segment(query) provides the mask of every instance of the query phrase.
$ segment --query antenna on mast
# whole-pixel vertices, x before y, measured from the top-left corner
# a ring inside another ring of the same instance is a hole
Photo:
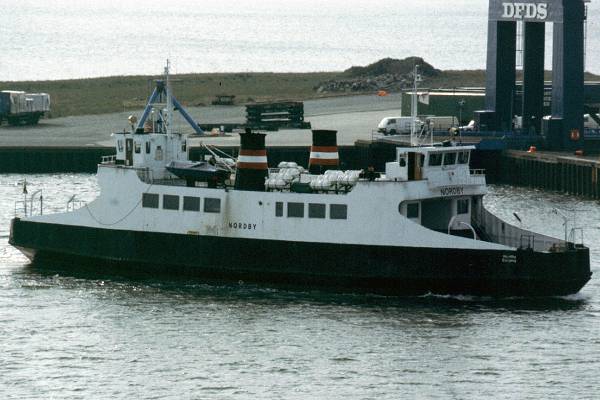
[[[416,122],[418,110],[418,96],[417,98],[418,83],[421,79],[421,78],[418,72],[419,68],[419,65],[415,65],[413,73],[414,81],[412,97],[411,116],[411,139],[410,137],[411,146],[419,146],[419,141],[416,134]]]
[[[167,128],[166,132],[168,136],[172,134],[173,117],[173,105],[171,88],[170,77],[170,62],[168,58],[166,62],[165,72],[166,86],[167,108]]]

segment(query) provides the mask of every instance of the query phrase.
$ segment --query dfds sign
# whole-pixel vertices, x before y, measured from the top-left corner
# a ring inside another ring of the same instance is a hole
[[[532,0],[528,1],[490,0],[490,20],[495,21],[522,21],[535,22],[562,22],[563,11],[562,8],[562,0],[550,0],[538,1]]]
[[[503,13],[502,18],[505,19],[529,19],[527,20],[534,19],[544,21],[548,18],[548,3],[503,3]]]

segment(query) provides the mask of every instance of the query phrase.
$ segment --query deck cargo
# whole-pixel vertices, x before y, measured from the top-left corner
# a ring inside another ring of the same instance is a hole
[[[12,125],[30,125],[37,124],[39,120],[46,112],[50,111],[50,95],[46,93],[28,93],[21,91],[2,91],[0,94],[0,124],[5,121]]]

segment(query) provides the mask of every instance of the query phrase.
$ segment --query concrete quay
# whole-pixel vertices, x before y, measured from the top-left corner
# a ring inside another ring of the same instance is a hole
[[[129,115],[141,115],[141,110],[107,114],[79,116],[42,120],[39,125],[18,127],[0,126],[0,173],[16,172],[25,173],[68,172],[95,172],[101,156],[114,154],[114,143],[110,133],[131,129],[127,121]],[[342,146],[353,146],[357,140],[371,140],[373,131],[382,118],[387,116],[398,115],[400,106],[400,95],[392,95],[383,97],[363,95],[327,98],[305,101],[305,119],[311,122],[314,128],[338,130],[338,144]],[[308,148],[311,144],[312,138],[310,130],[282,130],[268,133],[267,147],[282,149],[274,156],[302,158],[305,151],[308,156]],[[245,120],[245,108],[241,106],[209,106],[207,107],[192,107],[187,110],[197,122],[210,124],[219,123],[243,124]],[[239,147],[239,136],[236,132],[222,136],[191,137],[188,142],[192,155],[199,156],[194,150],[200,147],[201,142],[232,149]],[[192,134],[192,130],[176,112],[176,129],[182,132]]]
[[[0,126],[0,173],[95,172],[101,156],[114,154],[114,145],[110,133],[127,129],[127,116],[142,113],[127,111],[119,113],[61,118],[42,121],[39,126],[25,127]],[[338,131],[338,142],[342,168],[357,169],[372,165],[382,171],[385,162],[393,158],[395,146],[405,145],[406,137],[388,137],[373,143],[373,132],[382,118],[399,114],[399,95],[380,97],[373,95],[340,97],[305,101],[305,116],[315,129],[332,129]],[[600,197],[599,175],[600,157],[575,156],[571,153],[563,153],[539,151],[531,154],[525,151],[488,149],[481,145],[473,155],[472,168],[486,168],[489,182],[500,182],[562,192],[596,199]],[[274,132],[268,132],[267,143],[270,164],[274,165],[283,160],[306,164],[312,139],[310,130],[281,130]],[[244,107],[210,106],[192,108],[188,110],[194,118],[202,123],[244,123]],[[239,143],[239,134],[233,133],[216,137],[191,137],[189,143],[191,159],[202,158],[201,143],[214,145],[236,154]],[[464,137],[463,143],[478,144],[484,137]],[[180,120],[178,124],[185,133],[192,133],[191,129]]]
[[[102,147],[114,145],[110,133],[130,129],[127,119],[130,114],[141,116],[142,110],[106,114],[79,116],[41,120],[39,125],[18,127],[0,125],[0,147],[6,148],[11,147],[23,148],[30,147]],[[338,129],[338,144],[343,145],[353,145],[357,139],[370,139],[373,131],[384,117],[400,114],[400,95],[394,94],[384,97],[379,97],[375,95],[349,96],[309,100],[304,103],[305,119],[311,122],[314,129]],[[187,109],[193,118],[200,123],[236,123],[243,124],[245,120],[245,108],[241,106],[209,106],[205,107],[191,107]],[[310,130],[281,130],[267,133],[267,146],[308,146],[311,142]],[[221,146],[239,146],[239,137],[236,133],[220,137],[205,137],[192,139],[191,146],[200,141]],[[179,114],[175,113],[176,130],[186,133],[194,133]]]

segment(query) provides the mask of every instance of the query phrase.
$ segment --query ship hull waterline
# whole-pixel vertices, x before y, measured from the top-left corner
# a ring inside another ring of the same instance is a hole
[[[26,221],[16,218],[12,221],[9,243],[19,249],[36,265],[58,265],[77,269],[92,268],[97,272],[127,272],[190,276],[236,282],[240,281],[305,289],[321,288],[336,291],[370,293],[399,296],[414,296],[427,294],[511,297],[563,296],[576,293],[590,280],[589,251],[586,247],[577,247],[570,251],[555,253],[542,253],[525,250],[508,251],[384,246],[368,246],[324,243],[295,242],[103,229]]]

